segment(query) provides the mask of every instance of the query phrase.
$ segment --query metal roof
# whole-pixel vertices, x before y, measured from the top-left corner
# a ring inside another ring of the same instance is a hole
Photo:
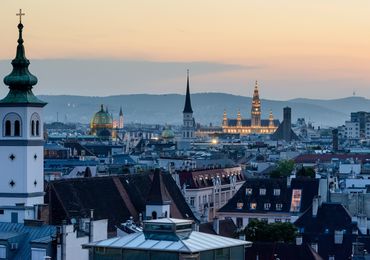
[[[83,248],[103,247],[108,248],[133,249],[163,251],[170,251],[192,253],[223,248],[239,246],[251,246],[251,242],[235,239],[193,231],[192,231],[189,238],[177,241],[158,240],[146,239],[143,232],[131,234],[123,237],[117,237],[83,245]]]

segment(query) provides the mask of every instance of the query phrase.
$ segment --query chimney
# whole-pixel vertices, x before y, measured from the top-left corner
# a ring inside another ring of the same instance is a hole
[[[213,228],[217,235],[218,233],[219,235],[219,220],[216,216],[213,220]]]
[[[90,219],[93,220],[94,218],[94,209],[90,209]]]
[[[367,233],[367,219],[366,215],[358,215],[357,220],[357,224],[358,228],[363,235],[366,235]]]
[[[319,204],[319,200],[320,200],[318,196],[316,196],[313,198],[312,207],[312,216],[315,217],[317,216]]]

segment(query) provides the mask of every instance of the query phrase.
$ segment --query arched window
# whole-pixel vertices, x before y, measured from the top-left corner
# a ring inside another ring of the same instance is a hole
[[[33,113],[31,116],[31,131],[30,129],[31,135],[32,137],[39,136],[41,131],[40,127],[40,121],[41,123],[40,117],[38,113]]]
[[[6,115],[5,116],[3,120],[3,126],[2,133],[3,131],[3,136],[10,137],[20,137],[22,134],[22,129],[21,131],[22,123],[21,118],[18,114],[11,112],[13,113],[9,113]]]
[[[31,136],[35,136],[35,122],[33,119],[31,122]]]
[[[6,120],[5,125],[5,136],[11,136],[11,122],[10,120]]]
[[[22,135],[20,133],[20,122],[19,120],[15,120],[14,123],[14,136],[18,136]]]
[[[40,124],[38,119],[36,122],[36,136],[39,136],[40,134]]]

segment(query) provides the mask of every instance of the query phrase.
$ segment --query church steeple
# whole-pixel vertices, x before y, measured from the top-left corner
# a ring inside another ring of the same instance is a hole
[[[192,107],[191,104],[190,94],[189,81],[189,70],[187,70],[187,88],[186,93],[185,104],[184,108],[183,113],[193,113]]]
[[[16,52],[16,56],[11,63],[13,67],[12,71],[9,75],[4,78],[5,85],[9,86],[9,93],[0,103],[35,103],[41,106],[46,105],[46,103],[38,99],[32,92],[32,87],[37,84],[37,77],[30,73],[28,69],[30,62],[26,57],[25,52],[23,36],[22,35],[24,26],[21,21],[21,16],[24,15],[20,9],[19,17],[20,15],[20,21],[18,25],[19,36],[18,39],[18,44]]]
[[[120,109],[119,116],[123,116],[122,107],[120,107]]]

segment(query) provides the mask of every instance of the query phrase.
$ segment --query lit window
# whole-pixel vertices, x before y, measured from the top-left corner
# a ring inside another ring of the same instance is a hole
[[[244,205],[243,202],[238,202],[237,205],[237,209],[242,209]]]
[[[250,203],[250,209],[254,209],[253,210],[257,208],[257,203],[253,202],[254,203]]]
[[[279,204],[276,204],[276,210],[281,211],[283,206],[281,203],[277,203]]]
[[[246,195],[252,195],[252,188],[246,188]]]
[[[266,195],[266,189],[265,188],[261,188],[259,191],[260,195]]]

